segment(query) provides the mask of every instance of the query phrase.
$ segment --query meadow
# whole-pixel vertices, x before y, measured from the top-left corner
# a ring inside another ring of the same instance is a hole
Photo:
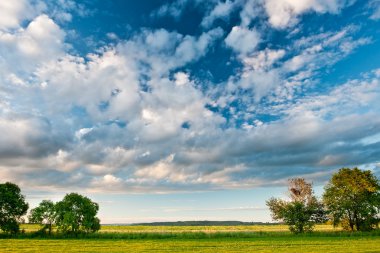
[[[140,225],[102,225],[98,233],[151,233],[156,232],[160,233],[191,232],[203,232],[207,233],[224,232],[258,232],[263,231],[267,232],[272,231],[278,232],[283,231],[288,231],[288,226],[284,225],[271,225],[249,225],[227,226],[162,226]],[[34,232],[41,228],[41,226],[37,224],[21,224],[19,229],[29,232]],[[334,228],[329,225],[317,225],[316,230],[319,231],[339,231],[339,228]]]
[[[0,252],[121,252],[321,252],[325,253],[334,252],[380,252],[380,231],[348,233],[328,225],[319,225],[312,234],[294,235],[289,233],[286,226],[282,225],[222,226],[122,226],[106,225],[97,233],[85,236],[69,237],[69,238],[56,234],[49,238],[36,236],[31,236],[39,227],[35,225],[21,225],[25,232],[16,238],[6,238],[0,239]]]

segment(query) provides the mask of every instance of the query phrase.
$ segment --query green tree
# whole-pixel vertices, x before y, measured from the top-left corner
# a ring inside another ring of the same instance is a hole
[[[59,230],[65,233],[75,233],[84,232],[89,233],[98,231],[100,228],[100,220],[96,217],[99,207],[97,203],[93,202],[88,198],[79,194],[75,193],[71,193],[66,195],[62,201],[56,203],[56,215],[57,213],[56,223]]]
[[[281,221],[288,225],[291,232],[298,233],[309,232],[313,230],[315,223],[324,221],[325,215],[322,205],[313,194],[312,185],[311,183],[307,183],[304,178],[294,178],[289,180],[289,193],[290,201],[283,200],[278,198],[271,198],[266,203],[270,210],[273,219],[276,220]]]
[[[29,217],[29,222],[34,223],[38,223],[44,226],[42,230],[48,229],[49,234],[51,234],[52,229],[52,225],[55,223],[56,215],[55,205],[52,201],[48,200],[43,200],[39,205],[39,206],[31,210]]]
[[[22,195],[19,187],[15,184],[8,182],[0,185],[0,229],[6,232],[15,233],[19,232],[19,222],[24,214],[25,215],[28,209],[28,205],[25,200],[24,196]]]
[[[343,168],[334,174],[329,182],[325,187],[325,192],[323,196],[323,200],[328,210],[334,225],[343,224],[347,224],[347,228],[351,230],[370,230],[377,226],[379,222],[380,198],[380,185],[378,179],[373,175],[371,171],[364,171],[357,168]]]

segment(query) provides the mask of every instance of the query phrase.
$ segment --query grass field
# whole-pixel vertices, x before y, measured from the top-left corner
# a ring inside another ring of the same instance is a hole
[[[325,253],[334,252],[380,252],[380,233],[376,231],[371,233],[351,233],[343,232],[326,225],[316,227],[316,233],[301,235],[292,235],[286,231],[286,226],[279,225],[249,226],[212,226],[208,227],[196,226],[103,226],[101,232],[85,238],[58,239],[54,238],[30,238],[28,231],[38,230],[38,226],[27,225],[22,227],[26,231],[25,238],[13,239],[0,239],[0,252],[120,252],[246,252],[321,252]]]
[[[226,232],[272,232],[288,231],[288,226],[284,225],[250,225],[228,226],[155,226],[125,225],[102,225],[101,228],[100,233],[136,233],[165,232],[203,232],[207,233]],[[27,232],[31,232],[36,231],[41,228],[39,225],[27,224],[22,224],[19,229],[23,229]],[[340,231],[340,228],[335,228],[330,225],[318,225],[315,227],[315,231]]]

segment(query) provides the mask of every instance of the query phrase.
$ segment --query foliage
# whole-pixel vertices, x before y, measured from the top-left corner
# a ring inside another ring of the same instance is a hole
[[[363,171],[356,168],[343,168],[334,174],[326,187],[323,197],[324,202],[330,213],[334,225],[342,224],[346,228],[352,231],[355,230],[372,230],[379,222],[380,200],[380,185],[378,180],[372,173],[371,171]]]
[[[73,233],[75,234],[83,232],[87,233],[92,232],[97,232],[100,228],[100,220],[96,216],[99,209],[98,204],[93,202],[88,198],[79,194],[75,193],[71,193],[66,195],[62,201],[56,203],[56,223],[58,227],[59,231],[66,233]]]
[[[293,202],[308,202],[312,201],[313,196],[313,192],[311,183],[307,183],[304,178],[293,178],[289,180],[289,182],[288,189],[290,197]]]
[[[289,189],[290,201],[274,198],[269,199],[266,203],[270,210],[274,220],[282,221],[289,226],[290,232],[297,233],[309,232],[313,230],[315,223],[325,221],[325,215],[323,207],[313,194],[312,186],[311,183],[307,183],[304,178],[295,178],[289,180]]]
[[[39,205],[39,206],[31,210],[29,217],[29,222],[34,223],[38,223],[44,226],[43,230],[48,229],[50,235],[52,230],[52,226],[55,222],[56,216],[55,204],[52,201],[48,200],[43,200]]]
[[[25,215],[28,209],[28,205],[25,201],[24,195],[21,195],[21,191],[19,187],[15,184],[8,182],[0,185],[0,229],[6,232],[15,233],[19,232],[19,221],[21,220],[21,216]]]

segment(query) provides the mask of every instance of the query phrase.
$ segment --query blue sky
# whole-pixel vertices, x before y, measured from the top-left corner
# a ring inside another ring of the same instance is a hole
[[[75,191],[89,196],[100,204],[100,217],[103,223],[112,223],[177,220],[222,220],[271,221],[264,201],[272,196],[285,197],[287,179],[299,176],[313,182],[317,195],[323,193],[323,186],[338,168],[356,166],[371,170],[380,177],[380,1],[336,0],[202,0],[142,1],[3,0],[0,4],[0,132],[0,180],[19,183],[32,207],[44,199],[59,200],[66,193]]]

